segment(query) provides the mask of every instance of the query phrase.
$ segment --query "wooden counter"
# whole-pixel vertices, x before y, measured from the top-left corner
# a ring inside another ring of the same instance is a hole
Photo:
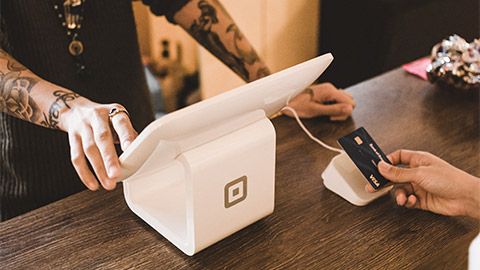
[[[364,207],[353,206],[324,187],[321,174],[336,153],[323,148],[309,139],[293,119],[282,116],[273,120],[277,133],[276,192],[274,213],[191,257],[184,254],[129,210],[124,200],[121,185],[114,192],[98,191],[85,191],[0,224],[0,269],[56,269],[120,269],[129,268],[152,269],[397,269],[440,269],[466,269],[468,246],[480,229],[478,221],[462,217],[447,217],[420,210],[411,210],[396,206],[391,196],[383,197]],[[397,69],[347,89],[354,96],[357,106],[351,118],[344,122],[331,122],[324,118],[305,120],[305,124],[314,135],[331,145],[335,145],[338,138],[361,126],[365,127],[386,153],[401,148],[429,151],[477,177],[480,173],[479,138],[479,94],[459,94],[438,89],[400,69]]]

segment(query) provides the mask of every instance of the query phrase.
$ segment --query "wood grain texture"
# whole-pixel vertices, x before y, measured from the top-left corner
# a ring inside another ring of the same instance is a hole
[[[322,182],[321,173],[336,154],[317,145],[304,134],[293,119],[281,116],[273,120],[277,132],[276,193],[274,213],[191,257],[184,254],[129,210],[124,200],[121,186],[112,192],[100,191],[85,191],[0,224],[0,269],[7,269],[125,269],[132,268],[153,269],[408,269],[417,268],[424,269],[465,269],[468,245],[478,233],[480,227],[477,221],[462,217],[448,217],[417,210],[411,210],[396,206],[391,196],[383,197],[364,207],[353,206],[325,188]],[[347,89],[355,98],[357,106],[351,118],[344,122],[331,122],[324,118],[305,120],[305,124],[313,134],[331,145],[335,145],[338,138],[361,126],[365,127],[386,153],[401,148],[429,151],[476,176],[480,175],[479,138],[479,105],[478,94],[461,95],[438,89],[400,69],[397,69]]]

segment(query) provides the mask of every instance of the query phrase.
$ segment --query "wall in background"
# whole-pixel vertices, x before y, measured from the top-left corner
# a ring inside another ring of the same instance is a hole
[[[159,59],[162,51],[162,40],[169,40],[169,49],[171,57],[175,60],[179,53],[177,45],[180,45],[181,51],[181,64],[186,68],[189,73],[193,73],[198,70],[198,45],[182,28],[169,22],[165,17],[157,17],[151,13],[148,6],[143,5],[141,1],[134,1],[133,6],[137,25],[137,29],[142,56],[151,58],[152,59]]]
[[[140,51],[142,56],[151,56],[150,37],[149,8],[139,2],[133,2],[133,9],[137,26],[137,30],[138,38],[140,46]]]

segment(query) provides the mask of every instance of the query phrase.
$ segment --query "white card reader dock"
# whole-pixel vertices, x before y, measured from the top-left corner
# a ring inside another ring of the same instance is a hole
[[[349,202],[357,206],[363,206],[378,198],[387,194],[393,187],[393,186],[386,187],[373,193],[368,192],[365,190],[365,186],[368,182],[349,156],[344,152],[334,157],[322,174],[323,181],[325,187],[337,194]]]
[[[272,123],[266,118],[263,109],[248,114],[244,119],[232,120],[217,131],[224,135],[180,154],[168,162],[164,162],[163,155],[170,151],[175,151],[174,143],[160,142],[150,157],[136,173],[124,181],[125,198],[131,210],[139,216],[185,253],[191,255],[260,219],[272,213],[274,208],[275,132]]]
[[[275,130],[269,118],[307,87],[325,70],[333,59],[332,54],[326,54],[303,63],[164,116],[147,126],[124,153],[120,157],[122,173],[118,180],[123,181],[124,195],[127,203],[131,210],[186,254],[192,255],[239,230],[272,213],[274,208],[275,168]]]

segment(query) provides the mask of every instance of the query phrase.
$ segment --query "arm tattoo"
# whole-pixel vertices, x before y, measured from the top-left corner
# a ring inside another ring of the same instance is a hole
[[[235,48],[238,54],[247,64],[252,65],[256,62],[260,60],[257,54],[253,48],[249,51],[242,50],[242,49],[238,47],[238,41],[240,41],[243,39],[243,35],[235,24],[232,24],[228,26],[226,31],[227,33],[233,31],[234,33],[234,42]]]
[[[70,109],[70,107],[67,102],[71,101],[79,97],[79,94],[70,91],[58,90],[52,94],[57,97],[56,99],[52,104],[50,108],[48,117],[44,112],[43,114],[44,120],[41,121],[41,124],[49,128],[55,129],[59,129],[58,125],[59,121],[60,109],[64,106]]]
[[[0,59],[6,60],[7,62],[7,69],[12,72],[19,72],[27,70],[26,67],[25,67],[12,58],[11,56],[7,54],[4,50],[0,49]]]
[[[221,60],[231,69],[247,81],[249,80],[249,73],[245,66],[245,62],[255,62],[254,57],[258,60],[258,56],[252,56],[251,52],[239,51],[239,50],[235,41],[237,52],[240,57],[238,57],[231,52],[229,52],[221,41],[217,33],[211,31],[211,29],[213,24],[218,24],[217,12],[215,8],[204,0],[200,0],[198,3],[198,8],[200,9],[201,13],[200,17],[194,21],[190,28],[191,35],[195,38],[204,46],[212,52],[215,56]],[[227,28],[227,32],[231,31],[235,31],[235,39],[239,38],[241,40],[242,37],[237,28],[229,27],[230,31]]]
[[[29,96],[32,89],[38,81],[38,79],[30,77],[22,76],[22,72],[26,70],[24,66],[20,64],[7,54],[7,53],[0,49],[0,59],[7,61],[7,70],[4,72],[0,71],[0,107],[1,111],[22,119],[32,122],[36,122],[40,116],[40,110],[35,101]]]
[[[257,72],[257,79],[260,78],[266,77],[266,76],[270,75],[270,72],[268,68],[266,67],[262,67],[264,68],[260,68]]]
[[[30,93],[33,87],[38,83],[39,79],[32,77],[22,76],[22,72],[27,70],[25,67],[16,61],[4,51],[0,48],[0,60],[7,60],[6,67],[8,71],[4,72],[0,71],[0,110],[16,117],[34,123],[40,120],[40,124],[53,129],[58,129],[60,109],[64,106],[70,109],[69,102],[80,96],[72,91],[58,90],[52,93],[57,98],[52,104],[48,112],[48,116],[44,113],[42,113],[36,102],[31,98]],[[43,114],[43,120],[40,119]]]

